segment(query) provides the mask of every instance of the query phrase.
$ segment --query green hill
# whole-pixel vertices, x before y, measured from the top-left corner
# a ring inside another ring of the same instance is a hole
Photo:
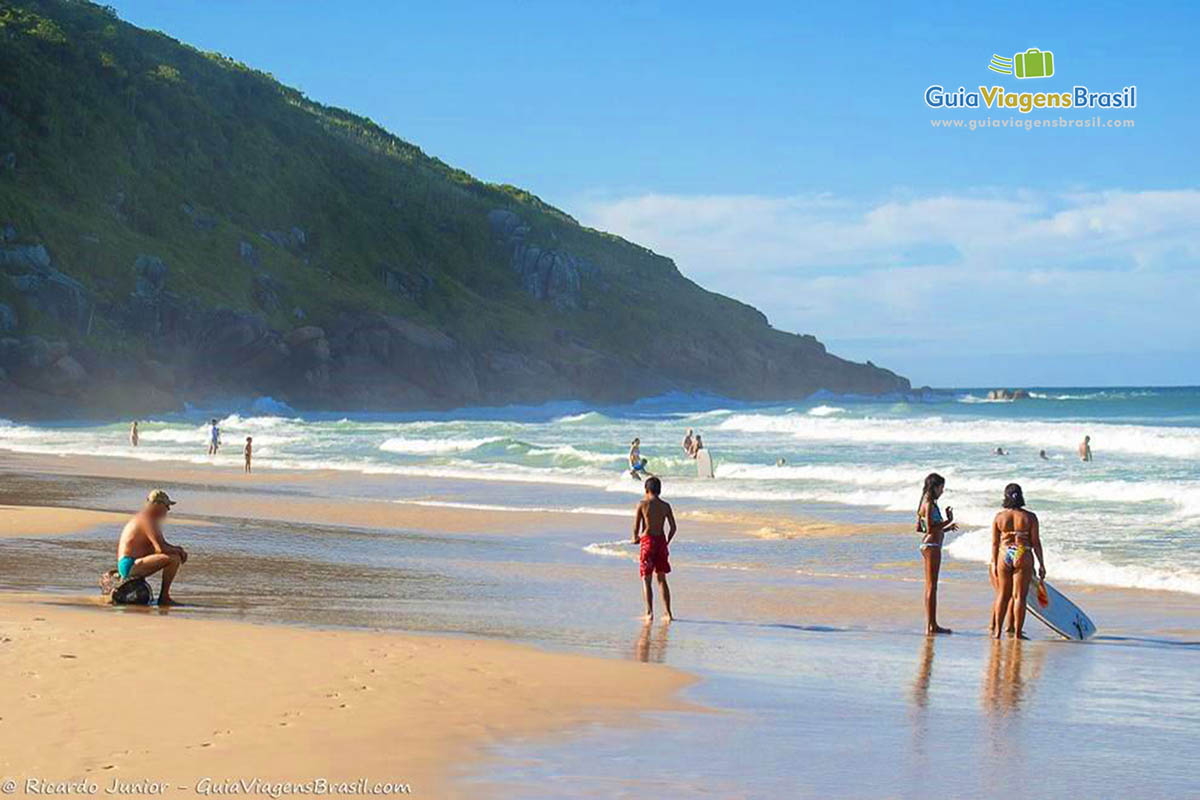
[[[356,115],[319,104],[246,65],[125,23],[103,6],[64,0],[0,1],[0,413],[15,415],[146,410],[228,395],[268,394],[308,407],[377,409],[528,402],[568,397],[608,402],[680,388],[750,399],[794,399],[817,389],[873,393],[907,389],[909,383],[887,371],[834,358],[814,338],[775,331],[757,310],[692,284],[667,258],[611,235],[591,230],[522,189],[480,182]]]

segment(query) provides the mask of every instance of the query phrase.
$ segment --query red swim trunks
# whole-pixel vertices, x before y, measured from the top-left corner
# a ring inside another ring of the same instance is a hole
[[[671,570],[668,558],[669,553],[666,537],[660,536],[642,535],[640,545],[640,576],[645,577],[650,576],[653,571],[662,574],[668,574]]]

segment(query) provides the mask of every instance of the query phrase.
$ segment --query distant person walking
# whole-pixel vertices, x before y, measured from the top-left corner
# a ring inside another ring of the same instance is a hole
[[[244,448],[244,454],[245,464],[244,471],[248,474],[252,472],[251,466],[253,445],[252,447],[252,437],[247,436]]]
[[[645,481],[645,496],[636,509],[632,541],[640,546],[639,557],[639,570],[643,583],[643,595],[645,603],[645,622],[653,620],[653,599],[652,576],[657,578],[665,610],[665,621],[673,621],[670,589],[665,576],[671,571],[668,546],[676,533],[677,527],[671,506],[660,498],[662,488],[661,479],[652,476]],[[664,532],[664,525],[670,527]]]
[[[694,429],[688,428],[685,436],[682,442],[682,447],[685,453],[690,457],[694,457],[693,447],[694,443]]]
[[[1013,604],[1012,620],[1017,638],[1024,638],[1023,627],[1026,615],[1026,597],[1033,576],[1035,555],[1038,565],[1038,579],[1044,580],[1046,571],[1040,536],[1038,516],[1024,508],[1025,502],[1020,484],[1010,483],[1004,490],[1003,508],[994,519],[992,527],[992,543],[989,570],[995,583],[996,591],[992,620],[992,635],[1000,639],[1007,619],[1010,600]]]
[[[925,603],[927,635],[952,633],[950,629],[942,627],[937,623],[937,592],[945,533],[956,530],[957,526],[953,519],[953,509],[948,506],[944,520],[937,501],[945,490],[945,479],[937,473],[930,473],[925,479],[917,512],[916,531],[923,535],[919,547],[925,565]]]
[[[1078,453],[1082,462],[1090,462],[1093,460],[1092,455],[1092,451],[1090,445],[1090,435],[1086,435],[1078,448]]]
[[[210,420],[210,441],[208,450],[208,454],[212,456],[217,454],[221,443],[220,438],[220,431],[218,422],[215,418]]]
[[[139,444],[139,436],[138,421],[134,420],[131,425],[129,436],[131,446],[136,448]]]

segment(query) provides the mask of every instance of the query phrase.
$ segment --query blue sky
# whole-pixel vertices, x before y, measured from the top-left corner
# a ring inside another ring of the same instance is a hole
[[[122,18],[265,69],[316,99],[364,114],[444,160],[487,180],[520,184],[589,224],[626,236],[675,259],[683,272],[703,285],[754,303],[781,329],[815,333],[839,354],[890,366],[922,385],[1199,383],[1200,379],[1200,277],[1200,190],[1195,152],[1199,63],[1194,44],[1200,8],[1183,4],[992,4],[968,11],[961,4],[629,3],[451,3],[431,4],[114,0]],[[932,82],[951,88],[998,84],[1012,91],[1068,91],[1075,83],[1106,92],[1137,84],[1138,108],[1100,116],[1135,121],[1134,129],[933,130],[931,118],[1018,118],[1016,111],[946,112],[926,108],[921,95]],[[1031,47],[1054,51],[1056,76],[1043,80],[1019,80],[986,70],[991,54],[1011,55]]]

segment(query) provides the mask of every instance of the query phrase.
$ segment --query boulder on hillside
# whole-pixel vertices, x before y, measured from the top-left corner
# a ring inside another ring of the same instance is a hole
[[[136,258],[134,266],[135,278],[135,293],[144,296],[153,296],[162,292],[165,286],[168,269],[163,260],[159,257],[140,253]]]
[[[488,213],[488,221],[497,242],[509,252],[510,264],[520,278],[524,290],[536,299],[548,302],[562,310],[578,308],[582,302],[582,275],[595,272],[591,263],[561,249],[544,248],[526,241],[530,230],[515,213],[504,209],[495,209]]]
[[[15,310],[8,304],[0,303],[0,333],[7,333],[16,330],[19,324],[18,316]]]

